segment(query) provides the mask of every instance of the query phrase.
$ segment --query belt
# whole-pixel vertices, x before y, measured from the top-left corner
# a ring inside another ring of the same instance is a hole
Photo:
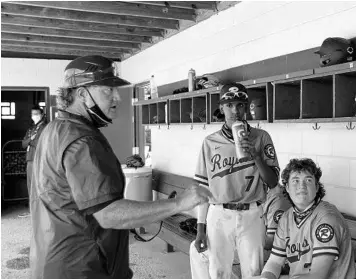
[[[250,209],[250,204],[248,203],[236,203],[238,204],[230,203],[224,203],[222,205],[224,209],[235,210],[239,211],[248,210]],[[261,202],[258,201],[256,202],[257,206],[261,205]]]

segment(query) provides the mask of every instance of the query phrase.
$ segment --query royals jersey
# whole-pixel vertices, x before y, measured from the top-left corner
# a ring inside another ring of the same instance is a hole
[[[284,196],[282,186],[278,185],[268,191],[266,201],[263,205],[263,211],[265,216],[267,231],[265,232],[269,235],[274,235],[277,229],[278,223],[282,215],[286,211],[292,206],[290,202],[286,196]]]
[[[328,279],[354,279],[355,271],[353,255],[351,245],[351,238],[349,229],[344,218],[334,205],[327,202],[321,201],[311,214],[304,219],[297,225],[293,216],[293,208],[290,208],[280,219],[277,231],[275,235],[272,252],[275,256],[286,257],[289,263],[290,269],[290,278],[309,273],[313,262],[313,258],[324,255],[330,255],[334,256],[334,261],[329,272]]]
[[[245,160],[238,160],[242,158],[237,158],[235,146],[234,142],[228,138],[219,130],[205,138],[199,156],[194,179],[201,184],[209,187],[214,197],[209,202],[215,204],[234,202],[249,203],[259,201],[263,202],[265,200],[266,190],[258,169],[253,159]],[[256,150],[261,154],[261,158],[279,174],[279,166],[273,143],[269,134],[263,130],[251,127],[249,138],[255,146]]]

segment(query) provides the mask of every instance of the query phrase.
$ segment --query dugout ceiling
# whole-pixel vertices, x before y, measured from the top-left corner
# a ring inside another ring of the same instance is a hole
[[[118,61],[124,60],[157,43],[182,31],[219,12],[235,5],[241,1],[223,1],[219,2],[201,1],[151,1],[139,2],[117,1],[13,1],[1,3],[1,57],[26,58],[63,59],[71,60],[78,56],[96,54],[106,56]]]

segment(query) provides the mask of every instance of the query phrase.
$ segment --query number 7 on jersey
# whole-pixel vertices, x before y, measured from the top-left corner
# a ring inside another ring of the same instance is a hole
[[[246,177],[244,178],[249,180],[248,183],[247,187],[245,191],[248,192],[249,191],[251,187],[255,177],[253,176],[244,176]]]

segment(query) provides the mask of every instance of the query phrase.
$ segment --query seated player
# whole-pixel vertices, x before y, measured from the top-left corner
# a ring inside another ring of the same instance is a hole
[[[270,257],[262,271],[262,275],[254,278],[267,279],[275,279],[280,278],[281,269],[287,258],[290,268],[289,278],[307,279],[311,278],[324,279],[355,279],[355,273],[354,260],[352,251],[350,231],[344,218],[334,205],[321,200],[325,194],[325,190],[320,180],[322,173],[321,169],[310,159],[292,159],[282,173],[282,181],[289,198],[293,205],[280,219],[274,239],[272,251]]]

